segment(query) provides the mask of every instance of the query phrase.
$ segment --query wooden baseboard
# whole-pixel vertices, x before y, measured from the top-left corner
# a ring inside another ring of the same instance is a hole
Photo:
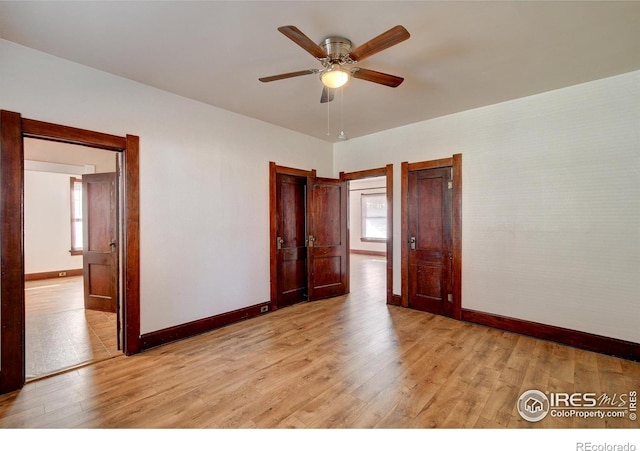
[[[469,322],[486,326],[559,343],[586,350],[614,356],[635,361],[640,361],[640,344],[569,329],[492,314],[472,310],[462,309],[462,320]]]
[[[83,275],[83,269],[74,269],[68,270],[53,271],[25,274],[25,281],[29,281],[49,279],[65,277],[79,276]]]
[[[400,295],[392,294],[392,298],[391,302],[388,302],[389,305],[401,306],[401,303],[402,299]]]
[[[225,313],[183,324],[157,331],[141,335],[141,350],[145,350],[200,334],[237,322],[258,316],[269,311],[269,302],[264,303]],[[263,311],[266,306],[267,311]]]
[[[468,322],[563,344],[586,350],[614,356],[635,361],[640,361],[640,344],[569,329],[472,310],[462,309],[462,321]],[[145,350],[204,333],[217,328],[261,315],[263,307],[269,308],[269,302],[256,305],[172,327],[141,335],[141,349]],[[401,296],[393,294],[393,305],[401,305]]]
[[[350,253],[357,254],[386,257],[387,255],[386,251],[382,251],[364,250],[352,249],[351,248]]]

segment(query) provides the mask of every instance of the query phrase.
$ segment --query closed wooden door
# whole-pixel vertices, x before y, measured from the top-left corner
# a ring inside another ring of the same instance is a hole
[[[342,295],[348,293],[348,254],[347,231],[347,203],[346,183],[336,179],[316,178],[310,178],[308,185],[309,216],[308,259],[308,282],[309,298],[312,300]]]
[[[84,283],[84,301],[86,309],[117,312],[118,251],[117,234],[117,194],[116,173],[83,174],[83,261]]]
[[[276,245],[277,273],[276,279],[278,307],[291,305],[307,299],[307,249],[306,245],[307,233],[307,177],[282,174],[277,174],[276,179],[277,190],[276,195],[277,210],[276,215]]]
[[[408,175],[408,224],[409,246],[409,307],[420,310],[451,317],[453,308],[452,297],[452,266],[453,262],[452,245],[452,168],[441,168],[410,171]]]

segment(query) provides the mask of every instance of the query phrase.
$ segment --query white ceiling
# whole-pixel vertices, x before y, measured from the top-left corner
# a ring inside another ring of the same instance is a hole
[[[244,1],[44,2],[0,1],[0,37],[23,45],[234,112],[333,142],[341,128],[351,138],[456,112],[640,69],[640,2],[584,1],[526,1],[468,2],[446,1],[372,2]],[[330,35],[345,36],[357,46],[398,24],[404,25],[412,38],[366,59],[359,66],[404,77],[404,83],[395,89],[353,78],[344,89],[343,102],[337,94],[328,114],[327,104],[320,104],[321,84],[316,74],[267,83],[258,82],[258,77],[322,67],[313,57],[276,30],[281,25],[295,25],[317,44]],[[327,136],[328,122],[332,133]]]

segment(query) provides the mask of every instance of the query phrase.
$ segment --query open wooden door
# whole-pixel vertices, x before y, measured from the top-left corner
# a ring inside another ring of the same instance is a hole
[[[118,235],[117,222],[117,192],[116,173],[83,174],[83,261],[84,283],[84,298],[85,308],[95,310],[117,313],[118,259],[117,239]]]
[[[349,291],[348,274],[347,193],[346,182],[335,179],[317,178],[315,170],[308,171],[280,166],[270,162],[270,248],[271,310],[301,302],[342,295]]]
[[[307,300],[307,211],[306,176],[277,173],[276,178],[276,264],[277,268],[275,278],[277,306],[282,307],[292,305]]]
[[[348,282],[348,272],[347,195],[346,183],[340,180],[310,177],[307,184],[309,236],[308,241],[308,291],[309,299],[313,300],[342,295],[349,291]]]

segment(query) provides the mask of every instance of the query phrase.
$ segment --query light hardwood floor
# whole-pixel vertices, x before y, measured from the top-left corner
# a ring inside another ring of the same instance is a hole
[[[300,304],[129,357],[118,357],[27,384],[21,391],[0,396],[0,428],[637,428],[640,423],[624,419],[547,418],[534,424],[523,420],[516,411],[516,401],[524,390],[626,393],[640,388],[640,363],[624,360],[385,304],[384,262],[377,258],[353,256],[352,295]]]
[[[26,374],[27,380],[37,379],[81,365],[99,361],[121,354],[117,347],[116,314],[84,309],[83,276],[52,279],[30,281],[25,283],[25,302],[26,320],[25,341]]]

